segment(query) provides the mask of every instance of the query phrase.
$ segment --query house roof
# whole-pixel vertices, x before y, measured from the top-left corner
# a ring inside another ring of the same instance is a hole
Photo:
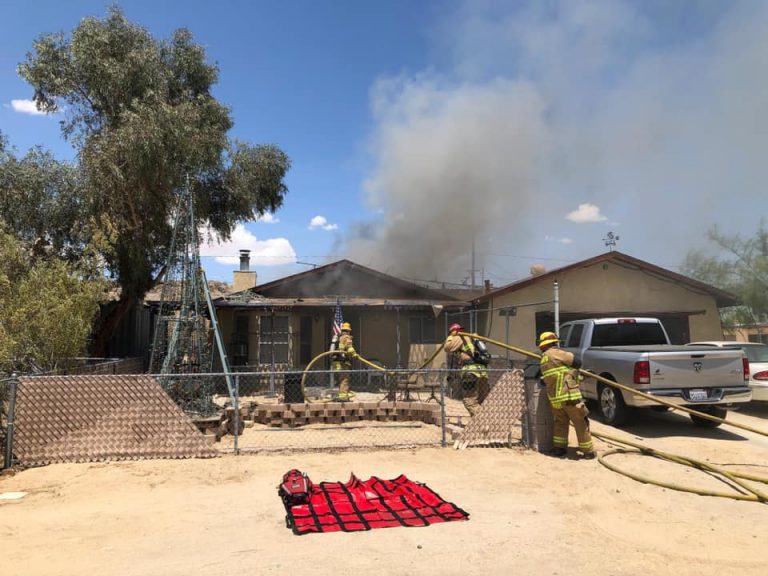
[[[216,306],[226,306],[228,302],[242,305],[263,306],[279,304],[297,306],[313,306],[334,305],[338,297],[345,305],[378,306],[386,305],[399,306],[429,306],[438,304],[453,307],[460,307],[468,305],[466,301],[372,269],[347,260],[335,262],[257,286],[247,291],[230,294],[216,301]]]
[[[514,282],[487,293],[475,299],[474,302],[480,303],[523,288],[545,280],[554,280],[563,273],[589,267],[597,264],[609,262],[623,267],[636,269],[649,274],[684,286],[694,291],[711,295],[715,300],[718,307],[734,306],[739,304],[738,296],[708,284],[666,269],[617,251],[610,251],[594,257]]]
[[[220,298],[232,293],[232,289],[230,285],[225,282],[213,280],[209,280],[208,283],[209,290],[212,299]],[[160,303],[162,298],[163,282],[158,282],[150,291],[145,294],[144,298],[144,302],[148,304],[155,304]],[[172,291],[177,294],[181,291],[175,284]]]
[[[255,294],[243,297],[239,294],[216,300],[214,304],[218,308],[280,308],[287,309],[297,307],[335,307],[337,303],[336,297],[316,298],[265,298]],[[455,300],[433,300],[394,298],[386,299],[351,297],[345,297],[340,299],[343,306],[366,307],[381,307],[394,309],[436,307],[453,310],[470,306],[470,302]]]

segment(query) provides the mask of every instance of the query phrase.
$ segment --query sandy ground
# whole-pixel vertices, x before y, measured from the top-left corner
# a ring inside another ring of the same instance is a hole
[[[215,573],[346,575],[351,574],[403,575],[410,574],[471,575],[477,574],[612,575],[764,575],[768,561],[768,505],[688,494],[639,483],[608,470],[596,461],[561,460],[518,449],[472,448],[465,450],[422,448],[408,450],[227,455],[209,460],[146,461],[47,466],[0,477],[0,494],[21,491],[29,493],[19,500],[0,500],[0,574],[7,576],[110,574],[115,575],[185,575]],[[351,472],[365,478],[371,475],[392,478],[402,473],[425,484],[470,513],[470,520],[416,528],[394,528],[360,532],[296,536],[284,526],[284,511],[275,489],[283,473],[294,466],[308,472],[314,481],[347,480]],[[640,440],[652,446],[768,476],[768,438],[735,429],[700,430],[684,417],[669,413],[646,416],[622,432],[595,423],[593,429]],[[611,461],[662,479],[722,490],[725,485],[696,471],[644,457],[621,455]],[[728,417],[768,430],[768,407],[755,407]]]

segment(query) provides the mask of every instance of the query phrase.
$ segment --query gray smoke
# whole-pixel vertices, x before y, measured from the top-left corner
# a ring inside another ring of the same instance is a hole
[[[380,79],[371,89],[371,104],[375,127],[370,141],[374,167],[364,187],[370,204],[380,210],[381,219],[358,226],[367,233],[349,237],[348,252],[352,260],[408,277],[459,280],[469,274],[473,238],[476,246],[477,267],[495,271],[503,282],[526,274],[533,260],[555,265],[593,256],[606,250],[602,239],[610,229],[620,235],[619,250],[664,266],[678,266],[687,250],[706,244],[706,230],[716,223],[725,232],[751,235],[765,213],[763,183],[768,181],[768,164],[763,158],[768,141],[768,83],[762,70],[768,58],[768,5],[760,3],[625,3],[609,0],[592,2],[533,3],[527,8],[508,8],[509,3],[467,2],[436,29],[435,54],[451,54],[447,71]],[[604,220],[572,221],[565,217],[584,203],[597,206]]]

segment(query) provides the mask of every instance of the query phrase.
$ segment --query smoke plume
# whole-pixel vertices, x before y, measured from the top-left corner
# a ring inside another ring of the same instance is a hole
[[[477,267],[499,284],[527,274],[533,260],[558,265],[605,252],[603,238],[610,229],[620,235],[619,250],[663,266],[677,266],[688,250],[706,245],[706,232],[714,223],[727,232],[751,235],[765,213],[763,183],[768,181],[768,165],[763,158],[768,139],[768,83],[762,69],[768,57],[768,4],[744,2],[716,3],[606,2],[538,2],[521,7],[516,3],[466,2],[434,30],[435,62],[448,61],[434,70],[379,79],[370,91],[374,127],[369,144],[374,165],[363,187],[371,205],[379,210],[380,220],[360,223],[347,240],[350,259],[411,278],[457,280],[468,277],[474,241]],[[593,217],[575,216],[587,210]]]

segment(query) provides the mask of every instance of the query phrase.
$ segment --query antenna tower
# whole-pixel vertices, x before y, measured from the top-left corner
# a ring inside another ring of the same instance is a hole
[[[231,393],[228,364],[225,355],[221,349],[221,338],[204,271],[200,265],[199,242],[192,195],[188,185],[179,191],[171,243],[164,274],[159,308],[156,319],[149,368],[149,373],[164,375],[207,373],[212,371],[213,343],[210,337],[212,330],[219,349],[228,387]],[[213,403],[214,383],[210,376],[202,376],[193,381],[189,378],[160,378],[161,385],[184,410],[206,414],[218,409]]]

